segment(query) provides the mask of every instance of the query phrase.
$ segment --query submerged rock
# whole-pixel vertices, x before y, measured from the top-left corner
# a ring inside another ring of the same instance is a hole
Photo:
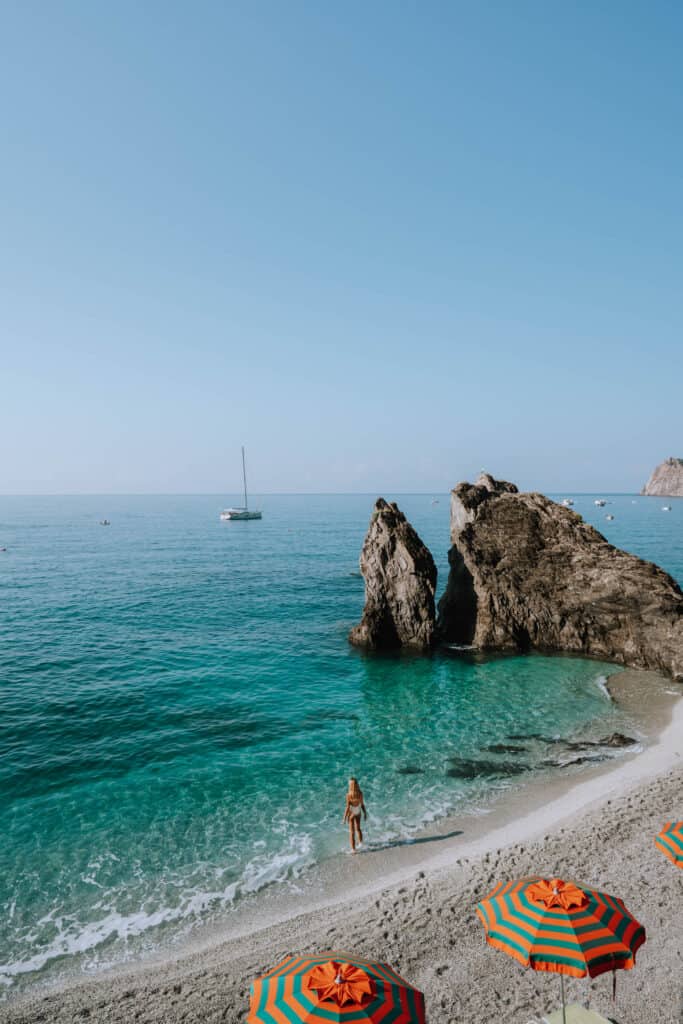
[[[529,733],[527,734],[511,734],[506,738],[513,740],[535,740],[549,744],[551,744],[562,741],[560,737],[549,737],[536,733]]]
[[[476,759],[467,759],[459,757],[451,757],[449,759],[450,766],[445,773],[450,777],[466,779],[475,779],[483,776],[498,777],[507,777],[521,774],[529,770],[529,765],[523,763],[482,760]]]
[[[638,740],[620,733],[614,733],[597,741],[597,745],[612,747],[622,747],[631,746],[637,744]]]
[[[426,651],[433,646],[435,635],[435,594],[437,570],[431,554],[395,503],[388,503],[380,497],[375,504],[360,558],[360,568],[365,581],[365,604],[361,622],[350,631],[350,643],[373,650],[391,650],[403,647]]]
[[[585,751],[597,748],[623,748],[633,746],[639,742],[636,739],[625,736],[619,733],[615,733],[610,736],[597,740],[583,740],[579,741],[561,740],[555,741],[555,745],[561,745],[570,751]]]
[[[533,733],[526,736],[519,734],[511,735],[509,739],[527,739],[539,741],[549,746],[560,746],[570,751],[582,751],[600,747],[621,748],[636,745],[638,740],[620,733],[615,733],[597,740],[570,740],[559,737],[550,737],[539,734]],[[521,751],[527,748],[510,746],[504,744],[495,744],[485,749],[494,752]]]
[[[672,496],[677,497],[683,496],[683,459],[671,457],[656,467],[641,492],[642,494],[666,497]]]
[[[486,649],[567,651],[641,668],[663,671],[683,681],[683,593],[677,583],[660,568],[614,547],[597,530],[583,522],[579,515],[536,493],[519,493],[514,484],[498,481],[484,473],[475,484],[461,483],[451,493],[451,540],[449,581],[439,605],[439,627],[445,639]]]
[[[543,767],[562,768],[577,766],[584,764],[590,764],[599,763],[607,760],[607,755],[603,754],[595,754],[593,755],[581,755],[576,757],[572,757],[561,761],[549,759],[544,760],[540,763]]]
[[[496,753],[522,753],[527,751],[528,747],[502,743],[495,743],[484,748],[487,752]]]

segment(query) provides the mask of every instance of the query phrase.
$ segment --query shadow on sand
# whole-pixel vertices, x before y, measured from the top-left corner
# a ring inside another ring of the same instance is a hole
[[[463,830],[455,830],[447,833],[432,835],[414,838],[398,839],[381,843],[365,842],[364,847],[367,852],[372,852],[406,846],[413,846],[428,843],[447,840],[463,834]]]

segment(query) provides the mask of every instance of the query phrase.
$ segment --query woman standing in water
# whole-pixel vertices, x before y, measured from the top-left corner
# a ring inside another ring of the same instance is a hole
[[[349,824],[351,852],[356,853],[356,836],[360,845],[363,841],[363,837],[360,823],[361,819],[361,811],[367,820],[367,813],[363,799],[363,795],[356,778],[352,777],[349,781],[349,785],[346,797],[346,804],[343,822]]]

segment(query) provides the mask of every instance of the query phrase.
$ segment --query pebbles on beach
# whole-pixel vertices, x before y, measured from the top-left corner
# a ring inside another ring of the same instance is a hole
[[[535,873],[565,874],[618,895],[646,928],[648,937],[631,972],[619,972],[616,1005],[611,1002],[611,977],[567,981],[570,1000],[590,1000],[591,1007],[626,1024],[679,1024],[682,986],[681,875],[655,848],[652,836],[683,802],[683,768],[675,768],[610,799],[545,834],[537,841],[492,849],[474,861],[458,857],[455,845],[451,867],[436,873],[418,869],[410,880],[369,896],[302,916],[178,960],[80,984],[0,1009],[2,1024],[65,1024],[89,1019],[102,1024],[165,1024],[211,1022],[233,1024],[245,1020],[250,980],[291,953],[343,948],[362,956],[383,958],[425,992],[428,1020],[449,1024],[527,1024],[558,1005],[559,992],[555,977],[522,969],[516,962],[486,945],[473,907],[499,880]]]

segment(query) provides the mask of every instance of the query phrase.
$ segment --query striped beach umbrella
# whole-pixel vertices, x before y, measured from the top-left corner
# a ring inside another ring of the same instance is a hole
[[[293,1024],[297,1022],[333,1024],[337,1022],[372,1022],[376,1024],[425,1024],[424,998],[421,992],[411,986],[386,963],[364,960],[342,953],[327,952],[311,957],[291,956],[252,983],[250,995],[250,1008],[247,1018],[248,1024]]]
[[[683,868],[683,821],[681,822],[667,822],[661,832],[655,837],[654,841],[658,848],[679,868]]]
[[[485,928],[487,942],[535,970],[559,973],[561,982],[562,1002],[564,1011],[564,976],[581,977],[588,975],[594,977],[611,970],[632,968],[635,964],[635,954],[646,938],[644,929],[629,912],[622,901],[608,894],[556,878],[548,880],[540,877],[530,877],[498,885],[475,909]]]

